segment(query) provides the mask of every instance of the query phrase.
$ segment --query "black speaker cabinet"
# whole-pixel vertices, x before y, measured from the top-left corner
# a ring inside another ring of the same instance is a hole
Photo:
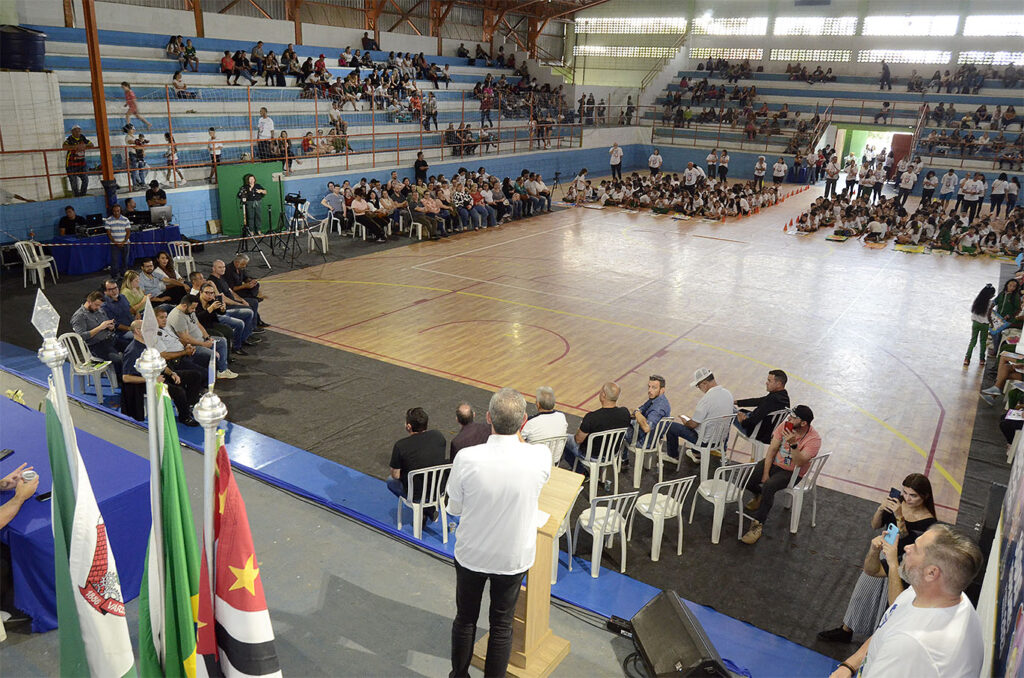
[[[712,677],[730,678],[730,674],[725,668],[721,658],[709,640],[701,625],[674,591],[665,590],[643,607],[631,620],[634,632],[634,638],[648,672],[652,678],[673,677],[699,678]]]

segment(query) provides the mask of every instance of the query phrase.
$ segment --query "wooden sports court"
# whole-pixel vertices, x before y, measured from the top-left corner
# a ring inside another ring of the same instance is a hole
[[[596,395],[603,381],[615,380],[623,387],[620,403],[632,408],[644,402],[648,374],[665,375],[673,413],[691,413],[701,393],[689,385],[695,368],[706,365],[737,398],[761,395],[767,369],[785,369],[793,404],[809,404],[830,460],[823,473],[822,486],[876,501],[912,471],[931,477],[941,520],[955,519],[978,397],[981,369],[960,367],[970,334],[970,303],[983,284],[998,280],[999,262],[993,259],[904,253],[866,248],[859,241],[828,242],[823,231],[806,237],[786,234],[781,227],[821,193],[811,189],[749,218],[718,223],[609,209],[573,208],[435,242],[427,241],[265,278],[266,316],[274,318],[275,331],[484,388],[511,386],[531,397],[539,385],[553,386],[561,409],[580,415],[599,406]]]

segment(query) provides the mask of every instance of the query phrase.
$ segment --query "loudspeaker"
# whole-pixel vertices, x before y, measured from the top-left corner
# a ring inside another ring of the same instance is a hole
[[[649,675],[653,678],[672,677],[712,677],[729,678],[731,674],[725,668],[721,658],[709,640],[701,625],[675,592],[665,590],[645,605],[631,620],[634,631],[634,641],[640,653]]]

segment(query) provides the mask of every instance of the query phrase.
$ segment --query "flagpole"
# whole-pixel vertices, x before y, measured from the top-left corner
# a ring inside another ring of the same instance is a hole
[[[69,352],[56,338],[60,317],[40,288],[37,293],[32,316],[32,323],[43,338],[43,343],[37,353],[38,359],[51,369],[50,387],[54,390],[58,413],[65,441],[65,445],[72,485],[77,496],[78,460],[76,450],[74,429],[69,408],[63,366]],[[101,387],[97,381],[97,388]]]
[[[211,382],[207,393],[203,394],[193,411],[193,417],[204,429],[204,462],[203,479],[204,497],[203,510],[204,542],[211,605],[213,605],[216,588],[215,582],[216,576],[214,557],[214,515],[216,500],[214,493],[214,476],[219,448],[217,426],[226,418],[227,410],[223,402],[213,391],[214,384]]]
[[[162,412],[162,391],[158,398],[157,377],[166,369],[166,363],[156,346],[156,330],[158,326],[151,303],[146,299],[143,319],[142,334],[147,347],[136,362],[135,366],[141,376],[145,378],[147,399],[146,403],[150,460],[150,486],[153,542],[149,557],[162,565],[156,567],[157,579],[156,600],[160,600],[160,610],[164,607],[165,591],[164,551],[161,482],[162,457],[160,427],[163,419]],[[161,650],[161,662],[163,662],[163,650]],[[164,645],[161,639],[160,645],[162,649]]]

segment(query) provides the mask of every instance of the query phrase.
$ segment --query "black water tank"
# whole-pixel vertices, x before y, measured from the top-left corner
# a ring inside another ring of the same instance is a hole
[[[46,33],[18,26],[4,25],[0,28],[0,68],[4,69],[22,71],[45,71],[45,53]]]

